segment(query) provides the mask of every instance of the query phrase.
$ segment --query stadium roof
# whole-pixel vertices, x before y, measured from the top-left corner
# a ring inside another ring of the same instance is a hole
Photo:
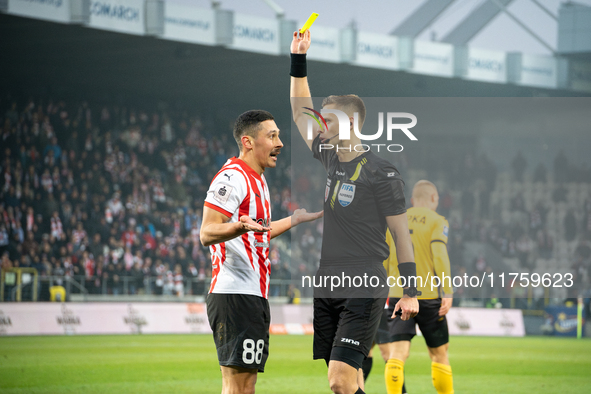
[[[0,63],[1,88],[6,91],[86,97],[90,95],[107,99],[143,98],[164,99],[173,102],[180,101],[215,110],[215,106],[223,102],[227,108],[249,108],[258,107],[287,109],[288,77],[289,60],[287,56],[266,55],[229,49],[222,47],[179,43],[155,38],[130,35],[92,29],[77,25],[60,24],[0,14],[0,51],[4,60]],[[546,89],[504,84],[496,84],[453,78],[440,78],[400,71],[384,70],[341,64],[312,61],[309,67],[315,96],[353,92],[364,97],[460,97],[464,96],[485,97],[573,96],[586,94],[565,90]]]

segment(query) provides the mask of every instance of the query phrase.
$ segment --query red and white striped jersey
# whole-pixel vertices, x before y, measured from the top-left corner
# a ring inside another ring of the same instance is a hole
[[[269,248],[270,232],[249,232],[229,241],[210,246],[212,261],[212,281],[209,292],[214,293],[253,295],[268,298],[270,271]],[[239,158],[233,158],[228,160],[212,181],[205,202],[205,206],[220,212],[230,218],[231,223],[239,221],[241,216],[247,215],[258,223],[270,227],[271,219],[270,194],[265,178],[257,173]]]

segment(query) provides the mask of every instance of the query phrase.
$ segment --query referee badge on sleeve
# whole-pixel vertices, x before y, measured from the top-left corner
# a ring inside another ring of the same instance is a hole
[[[216,200],[225,205],[227,202],[233,190],[233,186],[223,185],[219,185],[215,190],[213,196]]]
[[[444,226],[443,229],[443,235],[446,237],[448,237],[448,226]]]

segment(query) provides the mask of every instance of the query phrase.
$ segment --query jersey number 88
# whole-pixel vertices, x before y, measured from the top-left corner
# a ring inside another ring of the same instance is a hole
[[[256,364],[260,364],[262,360],[263,355],[264,343],[264,339],[259,339],[256,343],[256,350],[255,348],[255,344],[254,340],[250,339],[245,339],[243,343],[243,354],[242,359],[245,364],[251,364],[256,361]]]

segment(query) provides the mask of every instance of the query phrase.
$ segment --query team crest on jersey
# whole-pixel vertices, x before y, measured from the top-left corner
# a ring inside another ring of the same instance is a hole
[[[225,205],[227,202],[233,190],[232,186],[225,185],[221,185],[216,188],[216,189],[213,196],[216,200]]]
[[[355,190],[356,186],[350,184],[344,183],[341,187],[338,193],[338,200],[341,205],[341,206],[346,207],[353,201],[355,194]]]
[[[331,179],[329,177],[327,180],[327,183],[325,191],[325,203],[327,200],[329,195],[331,183]]]

